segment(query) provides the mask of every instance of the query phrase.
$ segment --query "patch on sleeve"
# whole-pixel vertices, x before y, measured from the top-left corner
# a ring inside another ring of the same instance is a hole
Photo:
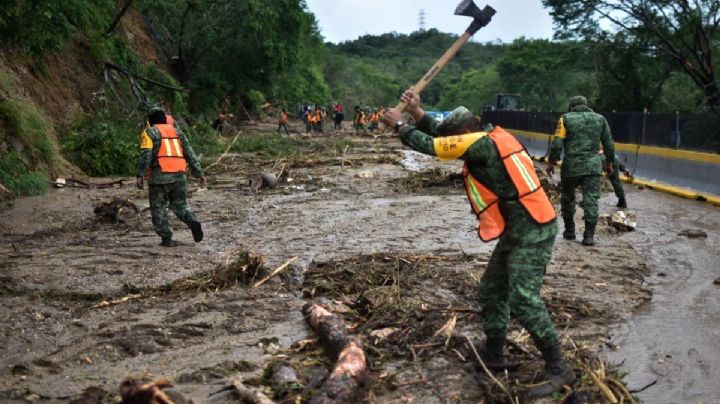
[[[434,139],[434,147],[436,156],[442,160],[449,160],[461,158],[470,147],[477,141],[487,135],[487,131],[467,134],[442,137],[438,137]]]
[[[140,136],[140,149],[152,149],[153,147],[153,143],[146,131],[143,131]]]
[[[562,139],[565,139],[567,134],[563,118],[561,117],[558,122],[557,127],[555,132],[555,136]]]

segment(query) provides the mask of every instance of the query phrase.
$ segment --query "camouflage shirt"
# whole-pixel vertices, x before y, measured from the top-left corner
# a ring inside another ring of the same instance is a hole
[[[149,167],[150,171],[150,178],[147,184],[166,184],[186,179],[186,173],[162,173],[157,158],[161,136],[160,131],[151,126],[140,134],[140,154],[137,165],[136,176],[141,177],[145,176]],[[184,133],[176,126],[175,128],[182,145],[183,154],[193,175],[198,178],[204,175],[199,161]]]
[[[506,230],[501,238],[518,245],[535,243],[554,237],[557,231],[555,221],[542,225],[534,221],[517,199],[518,195],[515,186],[507,173],[502,160],[493,141],[488,137],[475,134],[458,135],[461,142],[466,141],[466,150],[452,157],[466,161],[472,175],[486,186],[500,198],[500,207],[506,222]],[[415,126],[409,125],[403,127],[400,131],[400,138],[403,144],[418,152],[437,157],[443,141],[437,134],[438,123],[426,114]],[[444,155],[443,159],[448,159],[448,155]]]
[[[580,105],[573,108],[571,112],[564,114],[559,120],[551,148],[549,160],[554,163],[560,160],[564,149],[564,156],[561,175],[567,177],[602,174],[602,157],[599,153],[600,147],[602,145],[606,161],[612,163],[614,159],[614,146],[609,126],[606,119],[601,115],[594,112],[585,105]]]

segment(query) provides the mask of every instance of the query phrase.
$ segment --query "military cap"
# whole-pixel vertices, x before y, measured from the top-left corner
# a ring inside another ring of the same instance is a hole
[[[586,97],[582,96],[575,96],[570,99],[569,106],[571,109],[577,106],[583,105],[587,106],[588,104]]]
[[[474,116],[468,109],[461,105],[450,113],[437,128],[438,134],[449,135],[456,134],[462,131],[466,126],[469,120],[473,118]]]

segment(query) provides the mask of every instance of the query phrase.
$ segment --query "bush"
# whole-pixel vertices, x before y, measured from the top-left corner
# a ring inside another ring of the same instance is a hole
[[[199,159],[206,160],[213,158],[223,152],[224,148],[220,140],[220,135],[218,131],[212,127],[212,126],[208,120],[202,118],[196,123],[188,128],[183,125],[181,126],[181,130],[185,133],[192,147]]]
[[[90,176],[134,175],[138,156],[139,125],[117,117],[118,115],[106,110],[94,115],[88,116],[63,137],[63,145],[71,161],[77,165]]]
[[[29,171],[16,152],[13,151],[0,158],[0,183],[18,195],[25,196],[32,196],[44,194],[47,189],[47,181],[45,175],[39,172],[33,171]]]

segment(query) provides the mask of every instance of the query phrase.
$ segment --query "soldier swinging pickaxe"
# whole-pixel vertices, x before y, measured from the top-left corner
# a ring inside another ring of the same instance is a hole
[[[466,31],[445,53],[423,77],[418,82],[412,89],[419,95],[424,89],[435,77],[456,54],[463,45],[480,29],[488,24],[491,20],[496,11],[488,5],[482,10],[477,7],[472,0],[463,0],[458,6],[455,11],[455,15],[471,16],[474,19]],[[402,102],[395,107],[402,112],[406,107],[406,103]]]

